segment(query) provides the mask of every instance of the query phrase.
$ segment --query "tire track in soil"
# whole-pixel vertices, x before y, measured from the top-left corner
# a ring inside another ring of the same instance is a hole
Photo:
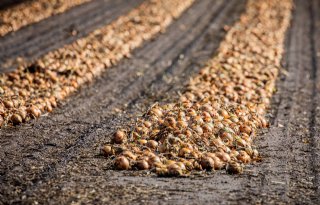
[[[72,8],[66,12],[53,16],[40,22],[28,25],[13,33],[7,35],[0,39],[1,48],[0,49],[0,72],[7,72],[14,69],[17,65],[17,58],[19,57],[31,61],[36,59],[50,51],[54,50],[61,47],[66,44],[69,44],[80,38],[87,36],[90,32],[111,22],[121,15],[127,12],[131,9],[139,5],[144,0],[135,0],[128,2],[124,0],[110,1],[112,0],[105,0],[99,1],[95,0]],[[75,35],[71,33],[75,31]]]
[[[124,61],[115,69],[108,72],[92,86],[81,91],[81,95],[76,96],[60,110],[48,118],[43,118],[31,125],[20,126],[19,130],[12,128],[4,131],[5,136],[0,144],[6,144],[8,148],[0,155],[8,157],[11,153],[11,159],[15,158],[24,165],[20,167],[19,162],[13,163],[6,159],[5,166],[1,167],[2,177],[6,182],[18,181],[19,186],[9,188],[13,189],[28,190],[24,193],[30,196],[38,192],[36,197],[42,195],[42,184],[51,184],[50,180],[56,175],[60,176],[61,172],[55,172],[55,166],[60,162],[60,170],[68,160],[74,160],[78,155],[97,153],[93,151],[88,152],[86,145],[95,144],[96,147],[109,136],[101,137],[95,133],[102,131],[108,134],[116,126],[129,121],[128,117],[122,116],[118,117],[112,116],[110,109],[129,101],[134,101],[142,95],[147,93],[142,91],[155,80],[159,88],[166,87],[166,80],[156,80],[163,72],[174,75],[185,71],[189,72],[196,72],[188,62],[193,61],[198,62],[197,58],[204,60],[210,58],[213,50],[217,47],[224,34],[221,30],[225,23],[232,23],[244,7],[244,1],[238,2],[234,1],[226,3],[219,0],[215,1],[206,0],[197,3],[169,28],[167,33],[135,52],[133,59]],[[8,172],[9,168],[25,174],[24,178],[18,179],[17,174]],[[120,88],[125,88],[133,82],[134,87],[130,87],[131,91],[123,93]],[[136,72],[146,72],[141,78],[137,78]],[[174,58],[176,63],[172,66],[168,66],[168,62]],[[19,133],[26,133],[28,140],[20,137]],[[185,52],[186,57],[182,59],[178,57],[181,52]],[[181,79],[178,84],[188,79],[188,74]],[[148,79],[148,85],[138,85]],[[20,156],[14,156],[16,151],[22,152]],[[19,199],[17,195],[11,195],[11,199]],[[140,68],[147,63],[150,63],[149,67]],[[102,158],[94,158],[93,161],[97,160],[101,163]],[[209,38],[216,39],[211,42],[206,42]],[[148,57],[149,51],[156,53]],[[70,119],[71,115],[77,118],[77,120]],[[210,12],[202,12],[211,7]],[[99,120],[93,113],[98,113]],[[168,91],[175,86],[167,87]],[[203,48],[209,49],[203,53]],[[31,190],[37,190],[33,194]],[[7,195],[13,194],[8,191]],[[116,97],[119,99],[111,99]],[[30,190],[32,186],[35,188]]]

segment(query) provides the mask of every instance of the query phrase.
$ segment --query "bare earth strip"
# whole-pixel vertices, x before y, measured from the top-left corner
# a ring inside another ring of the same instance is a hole
[[[0,36],[3,36],[11,32],[17,31],[24,26],[34,23],[38,22],[51,16],[56,15],[65,11],[71,8],[89,1],[91,0],[65,0],[67,1],[59,0],[48,1],[44,0],[36,0],[34,1],[29,1],[23,2],[12,7],[8,9],[0,10]]]
[[[54,107],[56,107],[58,101],[62,100],[75,91],[82,85],[91,81],[107,68],[115,64],[124,57],[129,57],[132,50],[141,45],[144,41],[153,38],[158,32],[163,32],[168,25],[193,3],[193,0],[183,1],[176,0],[172,1],[167,0],[155,1],[150,0],[146,2],[126,15],[120,17],[115,21],[109,25],[94,31],[90,35],[62,48],[47,54],[32,64],[20,65],[18,69],[12,72],[3,74],[0,78],[1,85],[0,90],[1,97],[0,108],[0,125],[15,124],[19,124],[32,118],[38,118],[43,112],[51,112]]]

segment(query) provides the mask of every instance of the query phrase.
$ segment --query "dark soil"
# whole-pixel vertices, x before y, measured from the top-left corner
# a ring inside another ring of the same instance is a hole
[[[238,175],[229,175],[222,171],[214,173],[200,173],[187,178],[160,178],[149,172],[122,172],[110,170],[110,161],[99,155],[100,146],[109,140],[111,135],[117,127],[128,126],[151,105],[158,101],[171,101],[176,99],[185,82],[201,68],[205,62],[213,56],[225,34],[224,25],[232,25],[239,17],[245,6],[245,0],[202,0],[196,2],[186,13],[169,27],[167,31],[134,52],[131,59],[126,59],[117,66],[109,70],[92,84],[83,88],[52,113],[28,124],[0,130],[0,204],[72,204],[99,204],[103,203],[122,204],[241,204],[319,204],[320,143],[319,139],[320,123],[320,64],[320,2],[316,0],[304,1],[297,0],[291,27],[287,33],[286,52],[283,62],[284,68],[278,82],[278,90],[273,99],[273,108],[269,111],[272,124],[269,130],[263,130],[255,142],[262,156],[262,162],[246,166],[244,174]],[[17,55],[24,54],[24,49],[16,49]],[[61,37],[65,44],[69,38]],[[34,37],[34,42],[44,42],[35,40],[41,35]],[[43,51],[40,45],[36,53]],[[34,28],[42,29],[38,23]],[[12,44],[16,37],[12,35]],[[123,6],[127,4],[118,3]]]

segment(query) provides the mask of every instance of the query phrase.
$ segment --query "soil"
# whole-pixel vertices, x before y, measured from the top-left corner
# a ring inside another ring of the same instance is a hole
[[[159,101],[171,101],[177,98],[185,82],[199,70],[214,54],[225,34],[224,26],[233,24],[244,10],[246,1],[242,0],[202,0],[197,2],[169,27],[166,32],[147,42],[140,48],[135,50],[131,58],[123,60],[119,65],[107,71],[93,83],[84,87],[48,115],[24,125],[0,129],[0,204],[99,204],[103,203],[122,204],[249,204],[319,204],[320,187],[320,143],[318,139],[320,128],[320,42],[320,1],[315,0],[305,1],[297,0],[291,26],[287,34],[285,56],[283,60],[283,69],[278,81],[278,89],[273,98],[273,105],[269,112],[271,123],[270,129],[262,130],[255,143],[262,156],[262,161],[246,166],[244,173],[240,175],[230,175],[222,171],[211,173],[198,173],[185,178],[160,178],[149,172],[116,171],[110,170],[110,161],[100,155],[100,148],[106,142],[117,127],[129,126],[151,105]],[[110,21],[134,6],[120,1],[105,1],[105,6],[115,13],[93,9],[100,20],[100,24],[87,21],[87,26],[83,26],[78,35],[72,37],[63,35],[62,28],[44,27],[48,24],[64,25],[77,20],[76,13],[83,20],[87,19],[90,12],[84,12],[88,8],[77,7],[68,12],[18,31],[16,35],[11,35],[4,37],[11,43],[12,57],[21,56],[31,60],[58,46],[65,44]],[[26,55],[26,46],[14,47],[29,35],[32,29],[49,29],[48,34],[33,36],[33,53]],[[4,51],[0,51],[0,59],[6,59]],[[93,8],[97,1],[89,3]],[[7,70],[1,65],[1,72]],[[75,17],[68,19],[72,12]],[[65,24],[62,17],[69,20]],[[137,5],[140,1],[132,1]],[[56,31],[57,35],[49,34]],[[119,6],[109,6],[115,3]],[[78,21],[79,26],[84,22]],[[106,16],[108,12],[110,20]]]

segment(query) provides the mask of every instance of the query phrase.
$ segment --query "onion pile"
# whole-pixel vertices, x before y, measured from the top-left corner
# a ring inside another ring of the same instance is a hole
[[[259,159],[259,154],[253,145],[253,141],[259,128],[268,128],[268,123],[264,116],[270,104],[270,99],[274,90],[282,56],[285,34],[290,22],[292,6],[292,0],[249,0],[246,11],[240,18],[239,22],[230,29],[220,46],[218,54],[202,69],[198,75],[192,78],[177,102],[166,104],[157,104],[151,107],[143,117],[138,119],[135,126],[129,129],[118,130],[114,135],[112,141],[102,148],[102,152],[108,157],[114,157],[114,168],[121,170],[144,170],[149,169],[161,176],[179,176],[184,175],[194,170],[214,170],[225,169],[229,173],[242,173],[243,165]]]

